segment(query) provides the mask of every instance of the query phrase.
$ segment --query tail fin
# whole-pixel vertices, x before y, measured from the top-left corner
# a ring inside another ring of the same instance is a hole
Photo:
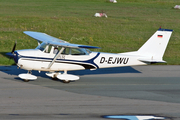
[[[173,30],[167,29],[163,29],[159,28],[149,39],[137,52],[138,54],[139,55],[144,57],[139,59],[140,61],[149,62],[166,62],[162,60],[163,56],[165,51],[170,38]]]

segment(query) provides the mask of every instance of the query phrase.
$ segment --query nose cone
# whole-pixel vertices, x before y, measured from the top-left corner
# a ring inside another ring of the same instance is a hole
[[[12,58],[13,58],[16,63],[18,62],[18,53],[15,51],[14,53],[10,52],[5,54],[8,56]]]
[[[14,58],[14,54],[10,52],[8,53],[6,53],[6,55],[12,58]]]

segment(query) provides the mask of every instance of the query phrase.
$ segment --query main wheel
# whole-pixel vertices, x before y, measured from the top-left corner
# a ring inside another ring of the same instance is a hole
[[[56,77],[52,77],[52,81],[53,80],[57,81],[59,79]]]
[[[22,80],[25,82],[29,82],[29,80],[27,79]]]
[[[58,81],[56,80],[58,80],[57,75],[58,74],[54,74],[52,78],[51,76],[52,80]]]
[[[64,84],[65,83],[70,83],[70,80],[62,80]]]

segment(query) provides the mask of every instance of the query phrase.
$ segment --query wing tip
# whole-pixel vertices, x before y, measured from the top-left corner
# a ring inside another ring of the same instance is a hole
[[[172,32],[174,30],[170,29],[164,29],[160,27],[158,30],[159,31],[167,31]]]

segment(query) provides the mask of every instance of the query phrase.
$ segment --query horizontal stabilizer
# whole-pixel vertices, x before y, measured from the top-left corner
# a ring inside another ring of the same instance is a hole
[[[140,61],[150,63],[166,63],[166,61],[160,60],[156,60],[152,59],[154,60],[150,59],[137,59]]]

